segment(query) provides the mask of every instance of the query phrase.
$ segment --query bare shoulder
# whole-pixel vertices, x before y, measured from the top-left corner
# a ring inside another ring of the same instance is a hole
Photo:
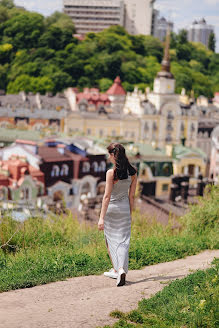
[[[109,169],[108,171],[107,169],[106,176],[106,177],[110,177],[109,178],[113,177],[114,171],[113,169]]]

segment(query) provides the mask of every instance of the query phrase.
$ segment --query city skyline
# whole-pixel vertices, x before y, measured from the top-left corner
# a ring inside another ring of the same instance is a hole
[[[180,29],[189,27],[195,19],[200,19],[203,17],[206,19],[207,23],[214,26],[214,30],[216,35],[217,43],[217,52],[219,52],[219,0],[203,0],[201,1],[195,0],[192,2],[189,0],[184,0],[183,2],[179,0],[157,0],[155,3],[155,8],[159,10],[161,15],[166,17],[174,22],[174,29],[176,32]],[[62,11],[62,0],[49,0],[46,2],[42,0],[33,1],[27,0],[15,0],[16,5],[24,6],[26,9],[39,12],[46,16],[51,14],[57,10]]]

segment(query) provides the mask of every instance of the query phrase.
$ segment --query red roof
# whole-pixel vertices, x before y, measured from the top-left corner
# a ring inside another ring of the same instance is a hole
[[[126,95],[126,92],[122,86],[121,81],[119,76],[118,75],[114,81],[113,85],[110,87],[106,93],[108,95]]]
[[[36,142],[28,140],[15,139],[17,140],[14,142],[22,144],[35,145],[33,146],[37,145]]]
[[[110,105],[111,102],[107,94],[101,94],[97,88],[93,88],[89,89],[90,88],[84,88],[83,92],[76,94],[76,97],[77,103],[84,99],[90,104],[97,106],[102,104],[103,105]]]

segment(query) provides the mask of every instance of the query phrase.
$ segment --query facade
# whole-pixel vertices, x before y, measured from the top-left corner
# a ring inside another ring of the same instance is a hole
[[[124,0],[125,10],[125,15],[124,26],[128,33],[134,35],[140,34],[145,35],[151,35],[152,33],[152,24],[153,8],[154,0]]]
[[[21,204],[36,202],[38,197],[44,196],[45,192],[44,178],[44,174],[39,170],[29,164],[25,156],[12,155],[6,160],[0,160],[0,202],[7,201],[18,202]]]
[[[63,0],[63,11],[72,18],[76,28],[77,34],[84,34],[88,32],[99,32],[113,25],[121,25],[126,29],[128,33],[135,35],[137,34],[150,35],[152,31],[153,4],[155,0],[101,0]]]
[[[157,75],[154,81],[154,86],[153,91],[147,90],[146,94],[144,94],[136,88],[133,93],[128,93],[124,109],[124,113],[131,115],[138,118],[140,131],[139,132],[139,141],[154,144],[159,148],[164,148],[166,144],[179,144],[183,143],[189,147],[196,147],[196,139],[198,127],[198,113],[195,106],[191,103],[181,103],[181,96],[175,93],[175,80],[170,71],[169,46],[169,33],[168,35],[165,50],[164,58],[162,62],[162,70]]]
[[[218,107],[219,109],[219,92],[216,92],[214,96],[213,101],[214,106]]]
[[[218,185],[219,183],[219,125],[213,130],[212,135],[212,145],[211,150],[210,167],[210,178],[211,176]]]
[[[67,208],[78,208],[82,196],[87,195],[94,198],[97,194],[98,184],[105,180],[106,162],[105,151],[101,148],[94,145],[92,140],[86,138],[77,140],[45,140],[38,144],[30,141],[22,140],[17,140],[13,145],[1,149],[0,156],[0,188],[4,189],[5,200],[19,200],[19,194],[27,184],[32,188],[24,199],[23,204],[28,201],[34,206],[40,197],[41,206],[46,207],[55,203],[65,201]],[[16,171],[17,165],[21,171],[20,175]],[[7,186],[15,189],[6,191]],[[9,175],[9,169],[14,172]],[[39,185],[41,191],[36,191]],[[30,170],[31,176],[28,175]],[[20,160],[16,160],[19,156]]]
[[[49,130],[53,132],[63,131],[63,120],[64,118],[70,110],[69,104],[64,95],[60,93],[55,96],[50,95],[52,94],[47,93],[47,95],[43,96],[38,93],[35,95],[32,93],[26,94],[23,92],[21,92],[17,95],[10,95],[0,94],[0,128],[5,128],[12,129],[17,128],[23,130],[44,131]]]
[[[75,25],[76,30],[78,34],[84,34],[88,32],[99,32],[113,25],[119,25],[123,26],[124,22],[124,2],[119,0],[64,0],[63,2],[64,12],[71,17]]]
[[[191,41],[195,42],[199,42],[203,43],[206,47],[208,47],[208,43],[209,37],[212,32],[214,32],[214,29],[212,25],[208,25],[205,20],[204,18],[199,21],[197,21],[195,20],[189,28],[188,31],[188,40]]]

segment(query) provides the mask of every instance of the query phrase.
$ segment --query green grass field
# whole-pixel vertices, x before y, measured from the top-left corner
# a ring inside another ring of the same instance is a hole
[[[158,328],[214,328],[219,327],[219,275],[219,259],[215,259],[212,264],[211,268],[205,271],[199,270],[192,274],[181,280],[176,280],[172,282],[162,290],[149,299],[144,299],[139,302],[137,310],[130,311],[129,313],[124,313],[117,310],[113,311],[110,316],[120,319],[112,326],[104,326],[104,328],[145,328],[149,327]]]
[[[0,292],[21,288],[24,288],[77,276],[97,274],[101,274],[112,266],[110,262],[105,243],[103,232],[85,223],[80,225],[77,219],[70,214],[54,217],[29,219],[22,223],[16,222],[6,216],[0,219],[0,245],[6,245],[0,248]],[[135,211],[132,216],[133,217],[129,258],[129,269],[138,269],[148,265],[172,260],[195,254],[205,249],[219,249],[218,233],[219,205],[219,187],[213,187],[198,204],[191,207],[190,213],[180,219],[182,227],[180,231],[172,229],[171,217],[168,227],[154,222],[150,224],[148,218]]]

